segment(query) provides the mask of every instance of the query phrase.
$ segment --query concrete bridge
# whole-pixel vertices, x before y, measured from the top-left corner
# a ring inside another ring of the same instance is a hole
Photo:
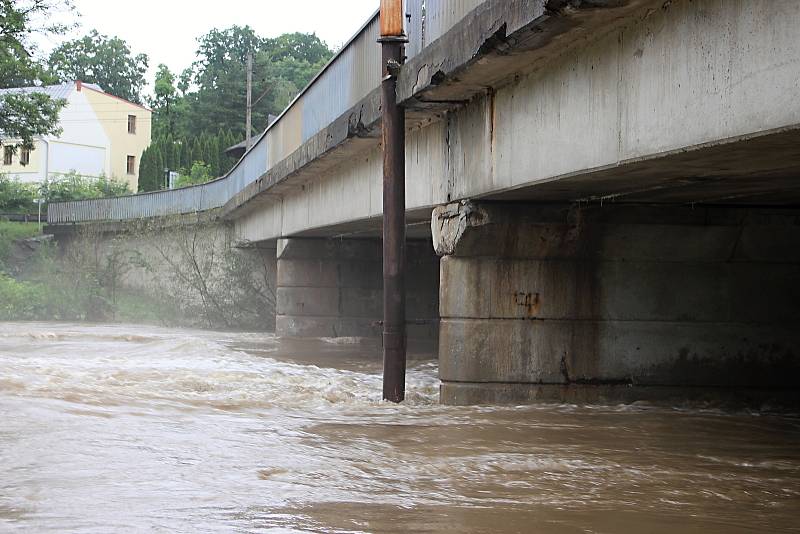
[[[755,394],[797,391],[800,364],[800,3],[792,0],[409,0],[407,60],[399,76],[398,97],[407,111],[406,149],[410,336],[438,340],[443,402],[521,402],[539,399],[629,399],[733,390]],[[200,213],[230,230],[241,245],[276,251],[276,332],[283,336],[378,336],[381,311],[381,226],[380,55],[376,14],[260,138],[228,175],[203,186],[120,198],[53,204],[48,213],[51,228],[64,235],[76,226],[97,223],[112,229],[136,219]]]

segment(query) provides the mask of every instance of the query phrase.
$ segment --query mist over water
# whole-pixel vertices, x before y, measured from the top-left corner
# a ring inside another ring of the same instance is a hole
[[[413,354],[408,373],[408,402],[398,406],[381,402],[380,347],[351,340],[282,341],[266,334],[232,334],[133,326],[96,326],[35,323],[0,323],[0,532],[570,532],[800,532],[800,417],[682,407],[541,405],[529,407],[439,407],[436,363],[421,353]]]

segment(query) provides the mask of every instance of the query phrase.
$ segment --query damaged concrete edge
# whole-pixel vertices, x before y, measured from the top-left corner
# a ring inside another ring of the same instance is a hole
[[[546,0],[490,0],[478,6],[449,31],[425,48],[423,52],[413,58],[404,65],[398,80],[398,98],[403,102],[417,100],[424,100],[424,94],[431,89],[439,86],[454,75],[470,66],[485,56],[507,46],[519,30],[529,24],[544,24],[547,17]]]
[[[406,108],[422,108],[438,111],[459,105],[491,88],[487,86],[471,89],[459,102],[426,100],[426,94],[450,81],[489,55],[505,55],[516,44],[524,39],[529,50],[548,45],[556,36],[565,34],[578,24],[571,19],[581,11],[625,6],[632,0],[489,0],[478,6],[444,35],[429,45],[403,66],[398,81],[398,98]],[[361,101],[303,144],[290,155],[270,168],[267,172],[232,197],[222,208],[222,219],[233,219],[247,213],[254,198],[268,195],[270,189],[289,180],[315,162],[335,152],[353,138],[373,138],[378,143],[378,128],[380,124],[380,90],[377,86]],[[529,43],[531,34],[537,35],[533,45]]]
[[[431,227],[434,251],[440,256],[453,254],[459,241],[468,227],[481,226],[489,222],[489,213],[480,206],[468,201],[462,201],[434,207],[431,220]]]

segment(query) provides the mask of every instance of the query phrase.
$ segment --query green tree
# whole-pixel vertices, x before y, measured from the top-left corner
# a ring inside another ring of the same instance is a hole
[[[12,179],[4,175],[0,175],[0,212],[9,213],[28,213],[32,212],[35,206],[34,201],[37,198],[38,192],[34,184],[24,183],[16,179]]]
[[[181,155],[181,142],[177,142],[173,144],[172,149],[173,153],[174,169],[178,169],[182,168]]]
[[[221,162],[221,152],[219,139],[220,135],[215,135],[209,139],[209,163],[214,177],[219,177],[228,169],[222,170],[220,162]]]
[[[52,81],[41,64],[34,59],[33,36],[49,36],[61,33],[66,29],[64,25],[46,23],[47,18],[59,11],[71,9],[71,3],[63,0],[0,0],[0,89],[35,85]],[[0,94],[0,145],[12,141],[28,148],[33,148],[33,137],[58,134],[58,114],[66,101],[53,99],[41,92],[29,91]]]
[[[174,143],[173,139],[171,135],[168,135],[160,141],[165,160],[165,166],[171,170],[179,169],[179,162],[176,162],[174,156],[175,155],[174,148]]]
[[[192,160],[192,164],[197,161],[203,161],[205,156],[203,148],[203,137],[199,136],[193,139],[192,146],[192,152],[193,156]]]
[[[148,57],[144,54],[133,55],[125,41],[117,37],[109,37],[92,30],[89,34],[81,38],[64,43],[54,50],[48,59],[48,65],[52,73],[62,81],[79,80],[100,85],[104,91],[133,102],[141,103],[141,90],[145,83],[144,75],[148,66]]]
[[[214,178],[209,165],[202,161],[194,161],[190,169],[184,171],[176,182],[175,187],[179,188],[205,183]]]
[[[177,137],[185,126],[187,101],[179,94],[179,90],[176,86],[176,78],[166,65],[160,64],[156,73],[154,83],[153,96],[148,99],[148,103],[153,111],[153,128],[152,133],[153,137],[165,135],[170,135]]]
[[[234,128],[244,135],[244,114],[246,103],[245,83],[246,79],[246,60],[249,52],[257,53],[263,46],[264,40],[256,35],[250,27],[233,26],[224,30],[214,29],[200,38],[197,53],[198,58],[192,67],[193,81],[197,90],[187,95],[192,121],[193,135],[198,135],[202,132],[214,132],[222,125]],[[256,109],[254,124],[260,124],[263,113],[262,109]]]
[[[140,160],[138,187],[138,191],[141,192],[151,191],[155,189],[153,181],[152,149],[152,145],[143,151]]]
[[[191,167],[192,159],[191,144],[190,139],[184,138],[181,143],[181,149],[180,168],[182,169]]]
[[[301,33],[297,32],[284,34],[274,39],[270,40],[268,48],[270,49],[271,59],[275,61],[289,59],[308,62],[312,64],[321,64],[326,62],[332,57],[332,53],[328,46],[314,34]]]
[[[34,137],[45,135],[58,135],[61,130],[58,124],[59,113],[65,104],[65,99],[52,99],[49,95],[39,92],[27,92],[29,93],[5,94],[0,96],[0,146],[8,144],[8,140],[19,140],[19,145],[32,149],[34,145],[33,141]]]
[[[221,129],[235,131],[236,142],[244,138],[244,130],[246,103],[246,64],[248,52],[254,55],[253,98],[258,101],[253,108],[253,126],[256,132],[266,128],[269,114],[278,114],[332,56],[332,51],[313,34],[287,34],[274,39],[261,38],[248,26],[233,26],[224,30],[215,29],[200,38],[196,61],[192,67],[194,91],[189,91],[190,85],[187,80],[182,84],[187,112],[191,120],[187,121],[187,135],[196,136],[203,132],[215,134]]]

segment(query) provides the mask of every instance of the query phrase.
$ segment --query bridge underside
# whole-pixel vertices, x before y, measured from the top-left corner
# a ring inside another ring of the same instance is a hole
[[[794,78],[772,56],[746,55],[766,42],[748,49],[720,42],[730,25],[710,24],[704,17],[734,20],[741,30],[781,15],[800,20],[800,12],[788,3],[759,3],[770,15],[743,3],[680,2],[636,20],[584,47],[571,47],[553,64],[445,111],[431,114],[432,105],[408,104],[416,114],[407,142],[408,234],[414,240],[429,240],[442,257],[439,268],[439,350],[442,399],[446,403],[523,402],[534,400],[634,400],[640,398],[736,395],[797,400],[800,348],[800,158],[800,107],[788,100]],[[380,186],[380,148],[360,139],[358,149],[320,175],[308,174],[272,202],[293,213],[277,224],[294,237],[343,240],[378,239],[381,227],[375,192]],[[775,50],[795,47],[776,29],[765,38]],[[328,209],[315,199],[330,203],[344,191],[348,208]],[[702,62],[703,50],[714,50],[719,57]],[[252,227],[247,214],[239,225],[246,235]],[[459,81],[442,90],[458,95]]]
[[[796,96],[800,69],[800,4],[792,0],[681,0],[511,1],[489,0],[403,66],[397,92],[407,111],[406,182],[411,271],[409,321],[417,321],[414,334],[438,340],[443,402],[522,402],[537,399],[622,399],[729,392],[796,398],[800,384],[800,101]],[[381,157],[378,96],[376,91],[230,200],[221,210],[242,244],[277,243],[277,331],[283,335],[377,335],[380,305]]]
[[[727,397],[756,403],[771,400],[796,404],[800,359],[800,200],[800,155],[798,131],[790,130],[665,155],[438,206],[434,212],[425,207],[408,212],[412,257],[421,258],[435,246],[440,255],[438,297],[430,285],[411,299],[429,311],[437,307],[442,402],[457,404],[523,402],[539,400],[604,401]],[[381,219],[371,218],[299,232],[297,236],[315,242],[379,241]]]
[[[474,200],[493,202],[553,203],[586,205],[721,206],[754,206],[789,207],[800,206],[800,129],[788,129],[783,131],[760,133],[749,138],[712,144],[617,164],[601,169],[559,177],[506,190],[468,197]],[[371,217],[299,231],[292,235],[303,237],[379,238],[381,234],[381,217]],[[431,239],[430,228],[433,205],[407,210],[407,232],[410,239]]]

